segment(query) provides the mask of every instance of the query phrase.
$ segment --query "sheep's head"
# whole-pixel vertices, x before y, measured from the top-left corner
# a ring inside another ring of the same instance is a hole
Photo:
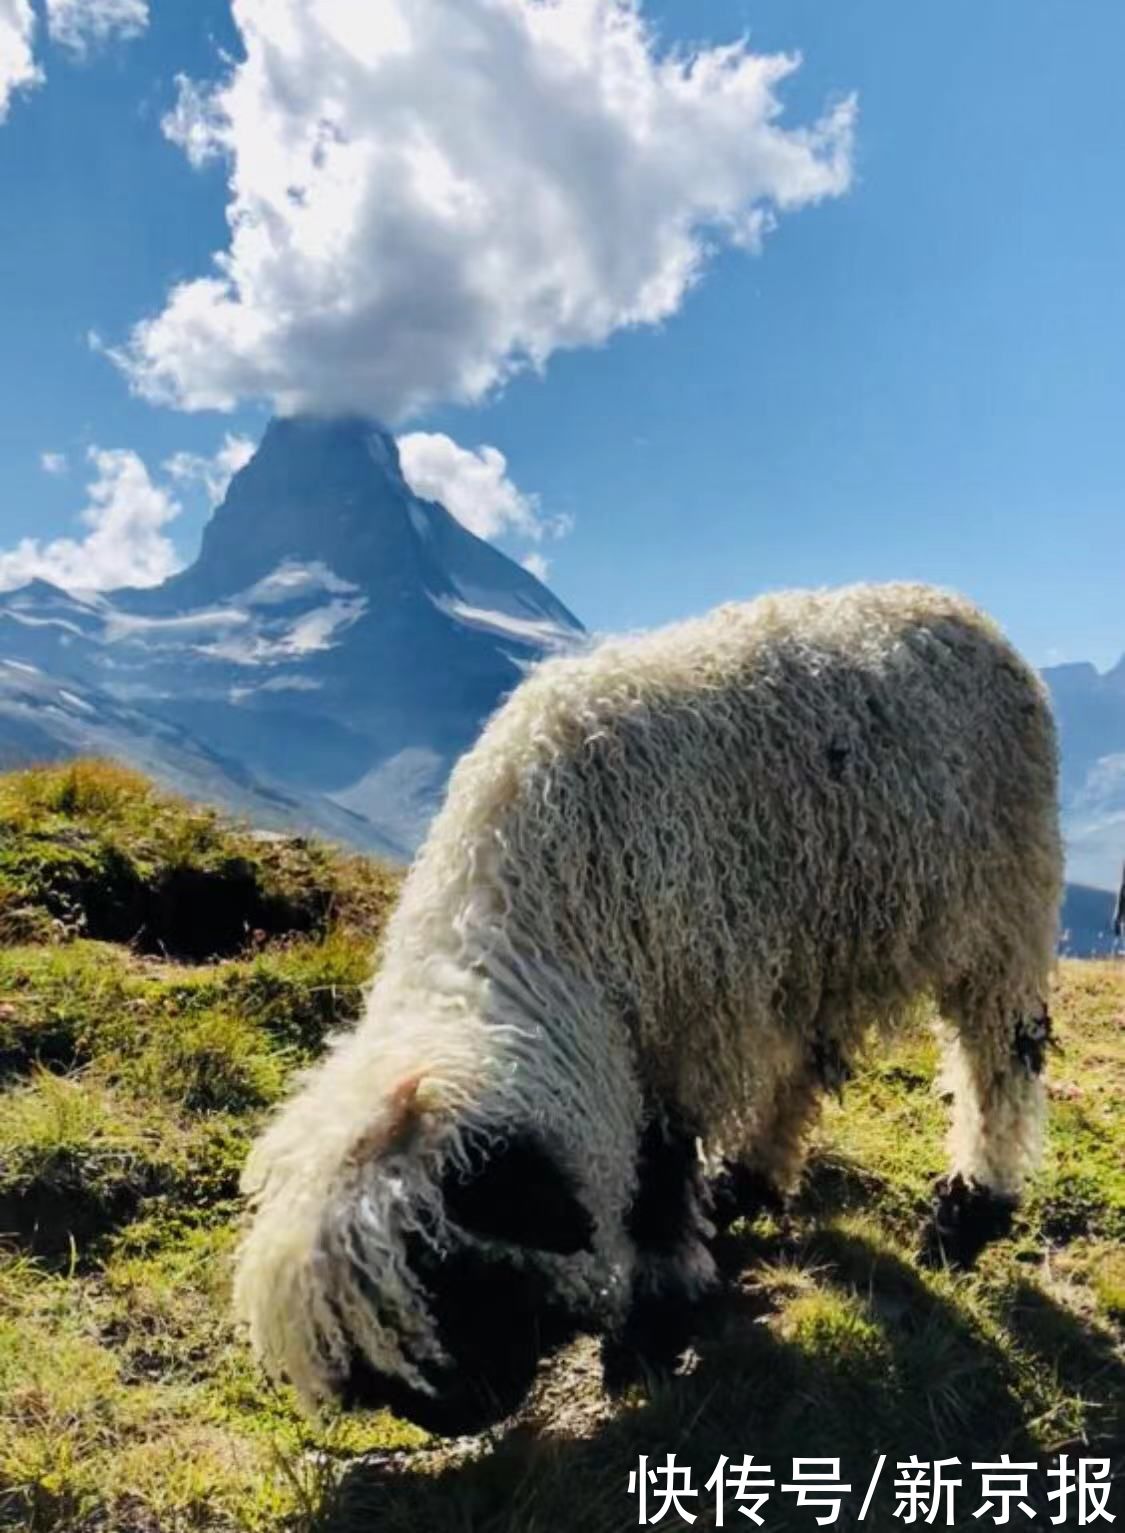
[[[604,1266],[595,1254],[595,1226],[572,1171],[541,1125],[505,1113],[500,1133],[485,1130],[479,1114],[450,1112],[424,1076],[409,1075],[387,1094],[376,1125],[357,1137],[320,1181],[283,1169],[300,1135],[301,1107],[287,1125],[285,1113],[272,1133],[285,1144],[271,1156],[268,1135],[258,1170],[257,1213],[241,1255],[236,1299],[270,1371],[290,1377],[307,1400],[332,1398],[346,1408],[384,1406],[428,1429],[451,1435],[478,1431],[507,1415],[523,1401],[540,1359],[590,1321]]]
[[[408,1313],[397,1313],[373,1284],[368,1297],[397,1333],[399,1347],[409,1366],[406,1370],[375,1363],[359,1337],[353,1338],[347,1373],[339,1381],[339,1398],[344,1406],[385,1406],[429,1429],[451,1435],[476,1432],[508,1414],[522,1402],[541,1358],[571,1336],[588,1316],[585,1304],[568,1295],[566,1272],[570,1258],[593,1257],[593,1222],[580,1203],[574,1183],[542,1141],[528,1130],[518,1130],[498,1142],[469,1144],[462,1160],[448,1164],[437,1185],[437,1201],[414,1227],[411,1211],[403,1210],[402,1247],[413,1302]],[[391,1163],[384,1174],[396,1175]]]

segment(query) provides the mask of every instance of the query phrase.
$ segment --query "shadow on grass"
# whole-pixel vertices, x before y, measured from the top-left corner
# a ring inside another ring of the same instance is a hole
[[[1064,1432],[1059,1435],[1055,1450],[1117,1456],[1119,1474],[1125,1474],[1125,1364],[1109,1333],[1099,1327],[1084,1324],[1079,1317],[1055,1304],[1042,1290],[1025,1281],[1017,1282],[1005,1298],[1004,1323],[1017,1345],[1041,1359],[1055,1374],[1064,1388],[1087,1403],[1086,1433],[1082,1439],[1068,1438]]]
[[[784,1235],[771,1240],[754,1234],[726,1243],[725,1264],[742,1277],[696,1319],[692,1359],[673,1376],[639,1372],[643,1382],[577,1436],[548,1414],[540,1424],[514,1424],[471,1455],[428,1453],[418,1462],[358,1463],[345,1475],[330,1533],[424,1528],[430,1533],[533,1533],[573,1529],[604,1533],[638,1526],[637,1506],[626,1485],[640,1453],[659,1464],[673,1450],[678,1465],[690,1465],[698,1499],[683,1503],[697,1514],[696,1528],[715,1527],[713,1497],[703,1489],[721,1453],[738,1462],[746,1452],[771,1465],[778,1485],[790,1479],[793,1456],[839,1457],[843,1479],[852,1483],[836,1528],[854,1527],[878,1454],[889,1459],[864,1528],[899,1529],[892,1483],[896,1460],[958,1457],[962,1463],[957,1526],[978,1527],[979,1477],[969,1466],[1008,1453],[1015,1459],[1045,1459],[1034,1432],[1041,1405],[1028,1394],[1028,1356],[1055,1371],[1066,1390],[1085,1399],[1117,1400],[1119,1412],[1098,1412],[1097,1439],[1069,1440],[1063,1422],[1052,1450],[1105,1455],[1120,1438],[1120,1403],[1125,1397],[1125,1375],[1108,1341],[1029,1284],[1017,1283],[1006,1300],[1009,1331],[990,1325],[929,1284],[910,1262],[859,1236],[828,1227],[800,1243],[801,1263],[817,1268],[816,1281],[780,1310],[755,1280],[754,1264],[794,1255]],[[814,1513],[797,1509],[793,1496],[774,1491],[763,1515],[770,1529],[815,1528]],[[566,1359],[558,1363],[557,1399],[577,1398],[580,1383],[568,1395]],[[1046,1523],[1045,1483],[1032,1494]],[[671,1511],[662,1525],[684,1526]],[[727,1523],[742,1521],[728,1504]]]

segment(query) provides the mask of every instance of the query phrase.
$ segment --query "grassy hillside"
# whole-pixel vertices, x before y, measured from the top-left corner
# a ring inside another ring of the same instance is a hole
[[[641,1452],[693,1465],[699,1490],[720,1455],[756,1454],[788,1480],[792,1455],[837,1455],[857,1489],[837,1526],[851,1526],[875,1455],[978,1458],[1118,1451],[1125,1438],[1125,965],[1064,963],[1053,1000],[1064,1052],[1053,1062],[1051,1151],[1013,1240],[988,1252],[972,1276],[926,1271],[913,1258],[929,1180],[942,1166],[943,1107],[931,1088],[935,1053],[926,1015],[890,1055],[878,1055],[823,1121],[804,1194],[786,1217],[735,1229],[724,1254],[732,1290],[700,1321],[695,1346],[669,1377],[625,1368],[607,1395],[595,1343],[582,1340],[549,1368],[522,1419],[490,1439],[443,1445],[386,1416],[303,1423],[286,1391],[264,1383],[227,1321],[228,1267],[238,1219],[237,1174],[250,1135],[295,1068],[316,1055],[328,1030],[354,1017],[395,880],[381,868],[297,841],[257,837],[158,795],[142,780],[101,763],[82,763],[0,778],[0,1231],[0,1525],[53,1533],[169,1533],[183,1529],[418,1530],[453,1533],[636,1527],[626,1479]],[[815,1526],[781,1497],[765,1513],[769,1528]],[[863,1526],[898,1527],[883,1496]],[[696,1527],[714,1526],[700,1497]]]

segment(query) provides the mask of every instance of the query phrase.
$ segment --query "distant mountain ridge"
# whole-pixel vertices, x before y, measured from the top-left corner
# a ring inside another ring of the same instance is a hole
[[[1092,664],[1071,664],[1048,668],[1042,672],[1050,690],[1060,734],[1062,758],[1061,794],[1068,846],[1068,871],[1073,880],[1100,888],[1116,887],[1125,853],[1125,656],[1108,672],[1100,673]]]
[[[40,580],[0,598],[0,722],[40,754],[53,737],[69,751],[76,718],[122,755],[185,787],[182,758],[162,772],[156,747],[168,725],[196,743],[209,764],[226,763],[234,774],[228,795],[211,769],[204,775],[212,797],[237,799],[242,812],[257,794],[267,820],[305,823],[374,850],[409,857],[436,805],[450,766],[531,661],[582,640],[582,625],[535,576],[464,528],[442,505],[414,496],[403,476],[394,437],[369,420],[296,417],[271,422],[255,455],[236,476],[207,527],[197,561],[156,587],[99,594],[66,593]],[[49,704],[40,694],[50,678],[89,690],[82,707],[58,692]]]
[[[531,662],[585,641],[582,624],[534,575],[470,532],[439,504],[413,494],[403,475],[396,442],[384,428],[363,418],[292,417],[271,421],[252,460],[236,474],[206,529],[196,561],[157,587],[83,594],[36,581],[0,597],[0,766],[94,749],[132,762],[182,792],[224,805],[266,826],[300,826],[406,861],[426,831],[453,762]],[[1108,947],[1112,899],[1106,893],[1103,928],[1099,899],[1116,881],[1125,851],[1125,658],[1107,674],[1080,663],[1046,669],[1063,743],[1062,806],[1073,887],[1064,919],[1075,952]]]
[[[1060,949],[1064,955],[1083,957],[1107,957],[1115,951],[1115,940],[1112,928],[1116,897],[1114,892],[1073,883],[1067,883],[1061,918]]]

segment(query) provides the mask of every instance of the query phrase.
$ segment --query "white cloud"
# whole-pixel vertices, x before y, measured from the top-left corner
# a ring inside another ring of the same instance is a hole
[[[40,455],[40,466],[45,473],[57,477],[64,476],[68,471],[68,460],[65,453],[49,451],[43,451]]]
[[[52,40],[78,57],[84,56],[90,48],[117,37],[126,38],[135,37],[144,31],[149,21],[147,0],[45,0],[47,29]],[[41,84],[46,76],[35,59],[32,46],[36,23],[36,16],[30,0],[0,0],[0,124],[6,119],[14,91]]]
[[[423,498],[440,501],[455,517],[479,537],[490,540],[507,531],[537,538],[543,532],[538,497],[521,492],[508,476],[506,458],[496,447],[485,445],[475,451],[462,447],[445,434],[416,432],[397,438],[403,473],[412,491]]]
[[[779,213],[843,193],[850,182],[854,100],[843,101],[809,126],[784,124],[777,89],[800,61],[792,55],[753,55],[743,43],[675,54],[662,52],[631,0],[386,0],[361,8],[346,0],[232,0],[246,55],[210,93],[186,81],[164,129],[198,164],[213,154],[228,157],[230,242],[208,274],[173,287],[162,312],[138,324],[115,358],[145,397],[189,409],[230,408],[243,397],[268,397],[278,409],[360,410],[396,421],[434,400],[477,400],[522,366],[541,366],[559,348],[598,344],[624,326],[657,323],[675,313],[716,245],[757,246]]]
[[[22,88],[29,88],[41,82],[42,74],[35,63],[32,50],[35,16],[29,0],[0,0],[0,124],[6,119],[13,93]]]
[[[181,451],[171,456],[163,465],[169,476],[180,484],[202,486],[211,505],[216,506],[222,501],[232,476],[247,463],[254,454],[255,444],[249,438],[227,433],[220,447],[212,457]]]
[[[176,76],[177,99],[175,106],[162,119],[162,128],[166,137],[183,149],[191,165],[197,168],[222,154],[219,143],[224,122],[206,89],[182,74]]]
[[[0,552],[0,590],[11,589],[38,577],[69,589],[106,589],[126,585],[155,585],[179,566],[175,550],[163,529],[181,511],[177,500],[165,489],[153,483],[142,460],[132,450],[90,448],[86,455],[95,473],[87,488],[88,503],[79,516],[90,532],[82,539],[60,538],[45,543],[27,537],[12,549]]]
[[[531,553],[521,561],[524,568],[544,584],[548,579],[550,566],[548,560],[539,553]]]
[[[89,48],[119,37],[126,39],[138,36],[146,29],[149,20],[147,0],[46,0],[47,25],[52,40],[79,55],[84,55]]]

